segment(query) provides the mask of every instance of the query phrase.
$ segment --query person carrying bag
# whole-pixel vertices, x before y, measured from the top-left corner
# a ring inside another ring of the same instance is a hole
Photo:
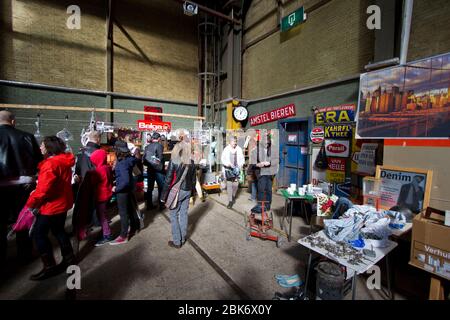
[[[188,217],[189,201],[192,193],[195,188],[196,180],[196,168],[194,163],[191,159],[191,145],[184,140],[176,144],[172,152],[171,159],[168,166],[167,173],[161,198],[161,201],[165,203],[166,207],[170,209],[170,215],[172,236],[172,240],[167,243],[170,247],[179,249],[185,243],[187,231]]]

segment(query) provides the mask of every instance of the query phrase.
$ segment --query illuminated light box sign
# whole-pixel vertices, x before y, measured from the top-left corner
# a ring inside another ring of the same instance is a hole
[[[281,119],[287,118],[293,116],[297,115],[296,114],[295,104],[291,104],[280,108],[251,117],[250,118],[250,125],[253,126],[261,125],[262,124],[275,121]]]
[[[137,124],[139,132],[140,131],[171,131],[171,122],[150,121],[146,120],[137,120]]]
[[[356,106],[355,104],[346,104],[344,105],[334,106],[316,109],[314,113],[314,122],[317,124],[334,123],[345,122],[349,122],[354,121],[354,117]]]

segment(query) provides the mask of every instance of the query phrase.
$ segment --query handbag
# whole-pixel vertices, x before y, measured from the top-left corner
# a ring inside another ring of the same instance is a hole
[[[225,176],[226,180],[233,180],[237,178],[239,178],[240,172],[240,170],[236,168],[225,168]]]
[[[190,168],[186,167],[185,168],[181,177],[179,181],[173,185],[169,192],[167,199],[165,204],[167,208],[172,209],[173,209],[177,206],[178,200],[178,196],[181,186],[186,176],[189,169]]]

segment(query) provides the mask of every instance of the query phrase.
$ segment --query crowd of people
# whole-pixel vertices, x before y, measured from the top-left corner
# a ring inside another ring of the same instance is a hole
[[[0,112],[0,197],[2,208],[0,216],[0,264],[6,263],[8,226],[14,223],[22,210],[29,210],[36,217],[31,233],[24,231],[16,233],[18,257],[23,264],[32,260],[32,239],[44,265],[41,271],[31,276],[31,280],[42,280],[64,271],[67,266],[77,263],[69,236],[65,230],[67,214],[73,208],[72,220],[73,236],[81,240],[87,238],[90,225],[101,226],[101,238],[97,240],[95,246],[109,245],[120,245],[128,242],[143,226],[135,195],[136,183],[143,180],[143,165],[147,168],[148,186],[145,199],[147,210],[169,208],[170,214],[172,240],[167,243],[171,248],[180,248],[186,242],[187,232],[189,200],[196,190],[198,166],[193,161],[191,144],[185,130],[181,130],[173,147],[169,164],[165,168],[160,134],[155,132],[149,138],[142,154],[129,137],[113,141],[116,160],[111,167],[107,162],[107,152],[101,148],[101,133],[94,131],[90,132],[87,143],[76,156],[67,151],[64,141],[56,136],[43,137],[40,146],[33,135],[15,128],[15,118],[12,112],[4,110]],[[265,201],[270,209],[273,169],[277,164],[271,161],[270,139],[259,151],[259,144],[251,150],[251,158],[256,159],[248,167],[248,175],[252,178],[252,200]],[[234,203],[238,187],[238,183],[245,161],[242,148],[238,146],[236,138],[231,138],[221,157],[228,195],[230,209]],[[106,208],[115,194],[120,221],[120,233],[114,238]],[[52,245],[48,237],[50,231],[57,240],[61,251],[62,260],[58,265],[54,258]],[[157,204],[152,201],[155,181],[158,188]]]

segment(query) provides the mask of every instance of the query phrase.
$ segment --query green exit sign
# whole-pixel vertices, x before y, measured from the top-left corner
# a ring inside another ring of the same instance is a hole
[[[281,32],[287,31],[288,30],[300,23],[304,22],[306,19],[306,15],[304,12],[304,7],[302,7],[283,18],[281,24]]]

